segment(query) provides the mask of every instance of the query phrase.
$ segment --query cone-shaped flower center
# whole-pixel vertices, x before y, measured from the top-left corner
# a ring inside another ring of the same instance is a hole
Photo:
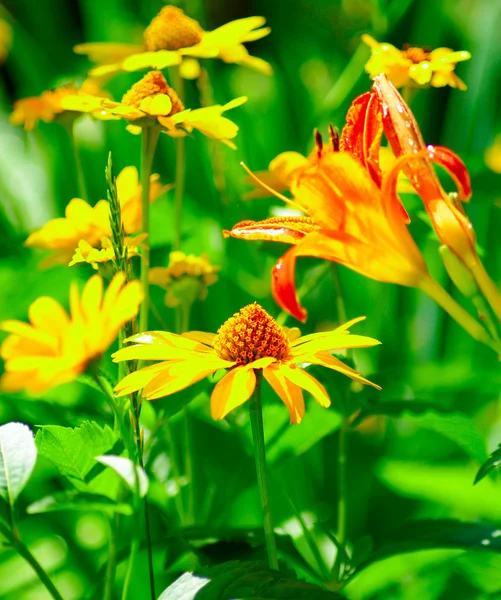
[[[418,64],[424,61],[429,60],[430,52],[420,47],[410,47],[406,48],[404,47],[403,53],[404,57],[410,60],[415,64]]]
[[[219,356],[226,360],[235,361],[239,364],[247,364],[263,357],[272,357],[278,360],[287,358],[290,350],[289,341],[283,330],[269,314],[256,302],[243,308],[226,321],[219,329],[213,345]]]
[[[165,50],[174,51],[179,49],[193,46],[199,43],[202,39],[203,31],[199,24],[193,19],[185,15],[181,9],[168,5],[163,8],[157,16],[153,18],[150,24],[146,29],[144,33],[144,42],[147,50],[152,51]]]
[[[134,84],[130,90],[126,92],[122,99],[122,104],[139,108],[142,100],[160,94],[168,95],[172,103],[172,109],[169,115],[175,114],[184,110],[184,106],[177,94],[168,84],[162,72],[158,71],[149,71],[141,80]]]

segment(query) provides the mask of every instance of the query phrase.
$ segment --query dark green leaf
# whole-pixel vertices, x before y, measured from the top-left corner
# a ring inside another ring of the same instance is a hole
[[[484,477],[501,463],[501,444],[491,455],[482,465],[477,473],[474,481],[474,485],[481,481]]]

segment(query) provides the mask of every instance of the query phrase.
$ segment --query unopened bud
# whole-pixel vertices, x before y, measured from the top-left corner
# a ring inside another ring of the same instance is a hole
[[[467,298],[472,299],[480,293],[474,278],[467,266],[446,246],[442,245],[439,249],[440,255],[445,268],[449,276],[459,291]]]

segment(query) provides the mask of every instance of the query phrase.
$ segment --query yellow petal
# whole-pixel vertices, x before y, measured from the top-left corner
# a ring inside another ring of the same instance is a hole
[[[409,76],[420,85],[424,85],[428,84],[431,80],[433,73],[430,62],[428,61],[423,61],[416,65],[412,65],[409,69]]]
[[[192,80],[197,79],[200,75],[201,69],[199,61],[194,58],[184,58],[179,68],[180,72],[180,76],[184,79]]]
[[[273,366],[263,370],[264,377],[286,406],[289,412],[291,423],[296,424],[300,423],[304,417],[305,409],[303,396],[301,388],[300,388],[284,377],[279,367]]]
[[[171,66],[178,65],[182,59],[180,53],[163,50],[154,52],[144,52],[132,55],[124,59],[121,65],[122,69],[130,72],[149,68],[161,70]]]
[[[93,316],[100,311],[103,294],[103,279],[98,275],[94,275],[87,282],[82,293],[81,304],[81,308],[84,318],[91,320]]]
[[[139,108],[144,112],[152,116],[168,116],[172,109],[172,102],[170,98],[167,94],[157,94],[157,95],[144,98],[141,102]]]
[[[340,349],[355,348],[366,348],[381,344],[378,340],[366,336],[348,335],[334,331],[324,338],[314,339],[294,348],[292,351],[293,356],[297,357],[306,353],[313,354],[320,351],[332,351]]]
[[[232,410],[247,401],[255,390],[256,378],[253,368],[236,367],[223,377],[216,385],[211,395],[211,415],[216,420],[221,420]]]
[[[289,381],[310,393],[321,406],[325,407],[329,407],[331,403],[329,396],[324,386],[308,373],[298,367],[290,367],[282,364],[279,368],[280,371]]]
[[[198,331],[191,331],[182,334],[182,336],[195,341],[211,347],[215,337],[217,334]]]
[[[52,336],[57,336],[63,333],[69,325],[70,321],[66,312],[58,302],[49,297],[39,297],[29,308],[29,318],[34,327]]]
[[[311,364],[318,365],[335,370],[361,383],[372,386],[379,390],[382,390],[380,386],[370,381],[362,376],[355,370],[346,365],[335,357],[327,353],[320,352],[316,354],[302,357],[302,361]]]

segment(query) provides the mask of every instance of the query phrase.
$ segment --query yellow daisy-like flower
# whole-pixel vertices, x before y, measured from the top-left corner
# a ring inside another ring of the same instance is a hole
[[[219,140],[235,150],[236,146],[230,141],[238,134],[238,126],[230,120],[222,115],[226,111],[241,105],[247,101],[247,97],[242,97],[235,99],[224,105],[216,105],[193,110],[186,109],[174,90],[169,86],[163,74],[159,71],[150,71],[124,95],[121,102],[113,102],[92,97],[72,97],[65,100],[64,105],[67,109],[82,112],[95,112],[101,110],[105,116],[110,114],[118,118],[122,118],[129,123],[128,129],[131,133],[140,134],[143,128],[157,126],[165,133],[172,137],[183,137],[191,133],[195,128],[206,136]]]
[[[40,229],[29,236],[25,243],[29,247],[53,251],[51,255],[41,263],[43,267],[59,264],[68,264],[73,257],[73,262],[101,262],[101,260],[88,261],[83,257],[88,254],[89,248],[98,252],[107,247],[112,251],[96,256],[110,260],[114,256],[109,239],[111,232],[108,201],[102,199],[93,207],[83,200],[76,197],[70,201],[65,211],[65,217],[51,220]],[[118,197],[121,205],[125,234],[136,234],[141,228],[141,187],[139,183],[137,169],[133,166],[128,166],[121,171],[116,180]],[[152,174],[150,181],[150,202],[153,202],[173,186],[163,186],[158,174]],[[125,240],[132,247],[137,246],[138,241],[137,237],[132,240]]]
[[[188,255],[179,251],[172,251],[169,257],[169,263],[167,267],[155,267],[149,270],[149,280],[151,284],[161,287],[167,291],[165,298],[165,304],[170,307],[175,307],[186,301],[189,305],[196,300],[204,300],[207,296],[209,286],[216,282],[218,278],[216,274],[221,268],[211,264],[207,255],[196,256],[192,254]]]
[[[84,372],[92,361],[98,360],[115,339],[123,325],[136,316],[144,295],[138,281],[126,283],[124,273],[117,273],[103,295],[103,279],[96,274],[87,282],[80,298],[76,283],[72,285],[70,293],[70,316],[60,304],[50,297],[40,297],[29,308],[29,323],[13,320],[1,322],[0,328],[10,334],[3,342],[0,349],[0,355],[5,362],[5,372],[0,381],[0,389],[10,392],[22,390],[39,393],[61,384],[70,382]]]
[[[71,266],[81,263],[87,263],[97,270],[100,263],[116,260],[115,251],[110,238],[104,237],[94,247],[84,240],[80,240],[68,265]],[[142,246],[142,242],[147,238],[147,233],[130,237],[126,237],[124,241],[127,252],[127,257],[138,256],[139,250]]]
[[[218,58],[228,63],[233,63],[249,67],[265,74],[271,74],[272,68],[266,61],[250,55],[243,43],[260,39],[271,33],[269,27],[263,27],[266,20],[262,17],[251,17],[232,21],[210,32],[204,31],[197,21],[189,17],[179,8],[167,4],[153,20],[144,31],[144,46],[109,43],[91,43],[81,44],[75,47],[75,52],[86,55],[98,65],[90,71],[93,76],[106,77],[112,76],[120,71],[135,71],[145,69],[161,69],[180,64],[180,75],[190,79],[197,76],[199,69],[194,68],[194,61],[199,58]]]
[[[471,54],[466,51],[454,51],[448,48],[439,48],[432,50],[419,47],[408,46],[401,50],[388,43],[378,43],[371,35],[364,34],[361,39],[371,50],[371,56],[365,67],[366,72],[372,77],[384,73],[395,87],[399,88],[408,85],[443,87],[447,85],[462,90],[467,90],[466,84],[454,73],[457,63],[471,59]]]
[[[307,391],[324,407],[330,406],[331,402],[325,388],[301,367],[309,364],[320,365],[340,372],[355,380],[380,388],[330,354],[334,350],[349,348],[363,348],[380,344],[376,339],[349,334],[349,328],[365,317],[356,318],[331,332],[314,333],[300,338],[297,329],[285,330],[258,304],[254,303],[245,307],[226,321],[215,334],[200,332],[189,332],[181,336],[161,331],[141,333],[130,338],[134,345],[120,350],[113,355],[114,361],[135,360],[162,361],[127,375],[115,388],[117,395],[126,395],[141,389],[144,399],[152,400],[172,394],[185,388],[221,369],[226,369],[227,373],[215,386],[211,396],[211,414],[214,419],[223,419],[228,413],[248,400],[254,391],[256,380],[256,370],[261,370],[264,377],[287,407],[292,423],[300,423],[305,413],[303,390]]]
[[[11,25],[6,21],[4,19],[0,19],[0,65],[4,62],[8,55],[12,45],[13,37],[13,33]]]
[[[92,79],[86,79],[80,87],[70,84],[61,87],[57,89],[44,91],[40,96],[29,97],[18,100],[14,103],[14,109],[9,118],[10,123],[14,125],[23,125],[26,132],[34,129],[40,120],[46,122],[60,122],[64,119],[73,120],[81,113],[69,110],[63,106],[63,100],[76,96],[93,97],[97,99],[109,98],[108,94],[99,88],[98,83]],[[107,115],[97,106],[94,111],[89,111],[92,116],[102,119],[119,119],[111,114]]]

